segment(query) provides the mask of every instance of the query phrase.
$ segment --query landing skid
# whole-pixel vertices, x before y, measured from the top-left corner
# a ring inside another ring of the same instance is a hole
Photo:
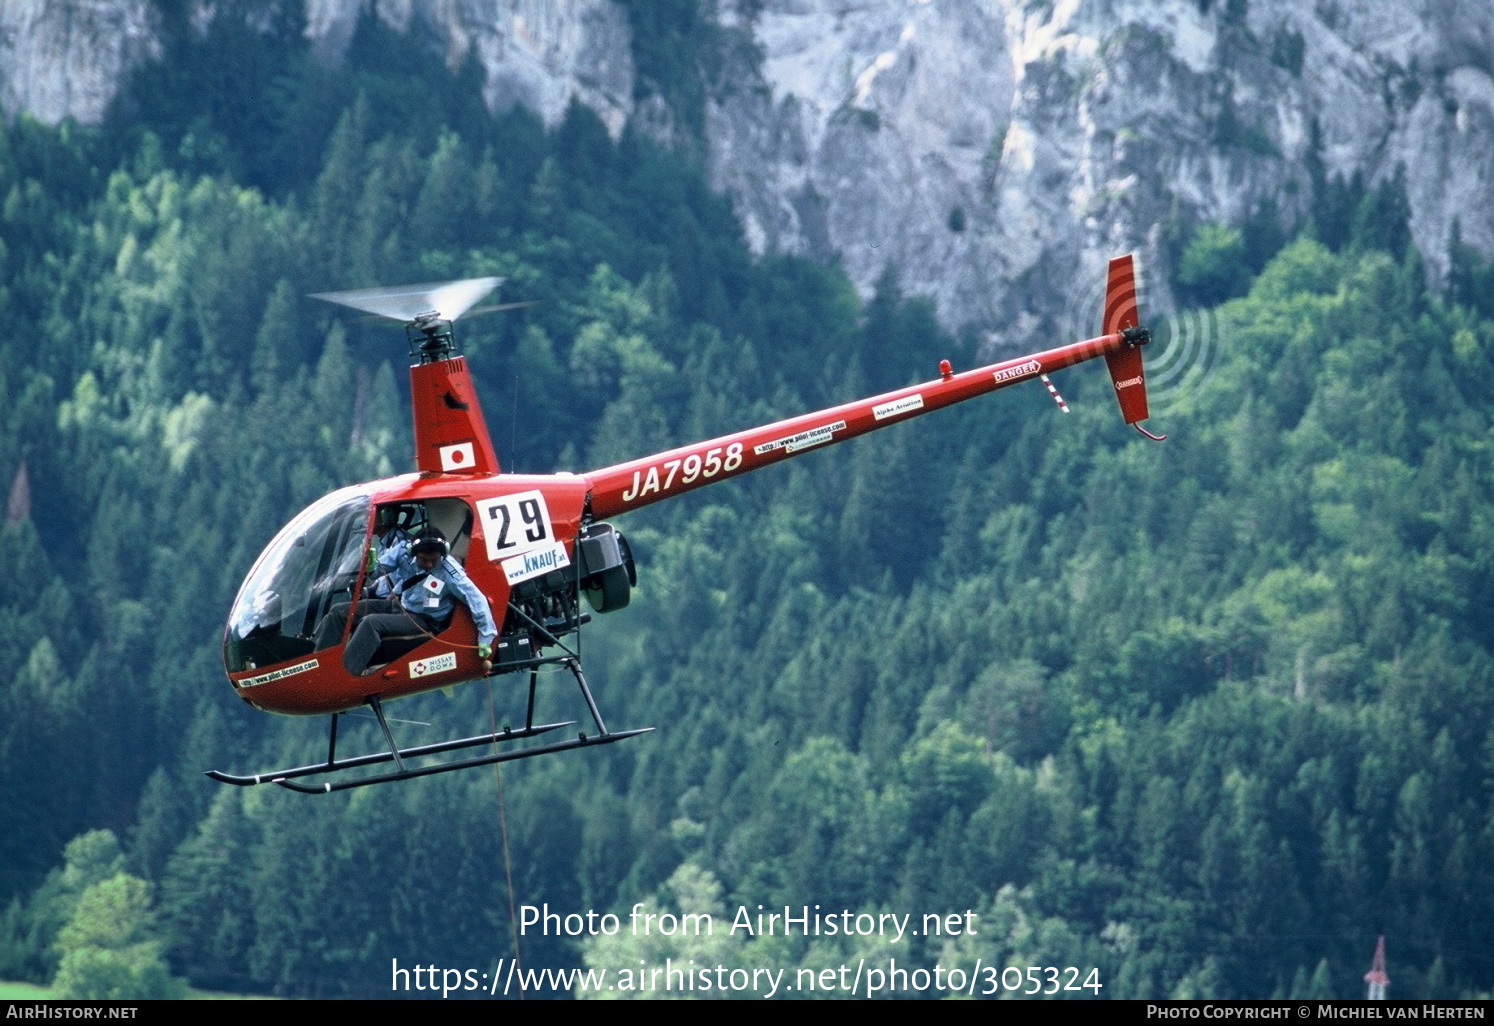
[[[577,660],[571,656],[531,660],[526,722],[522,728],[508,728],[489,734],[404,749],[397,747],[377,694],[366,700],[378,721],[390,750],[341,760],[336,759],[338,713],[332,714],[326,762],[252,775],[237,775],[215,770],[205,772],[208,777],[223,783],[248,787],[271,782],[300,793],[321,794],[539,756],[579,748],[609,744],[652,731],[653,727],[616,732],[607,730]],[[548,664],[563,664],[575,677],[598,731],[594,735],[580,732],[576,738],[520,749],[489,753],[481,756],[408,768],[404,760],[530,737],[575,725],[577,720],[538,725],[532,723],[539,666]],[[315,784],[296,783],[294,778],[333,774],[358,767],[393,762],[395,771],[347,779],[330,780]]]

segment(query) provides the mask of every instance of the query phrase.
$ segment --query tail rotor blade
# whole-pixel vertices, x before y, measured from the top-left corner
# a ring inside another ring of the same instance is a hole
[[[1133,425],[1149,416],[1144,372],[1140,347],[1150,337],[1139,325],[1133,257],[1129,254],[1109,261],[1102,330],[1105,335],[1125,333],[1130,343],[1125,348],[1105,354],[1106,363],[1125,422]]]

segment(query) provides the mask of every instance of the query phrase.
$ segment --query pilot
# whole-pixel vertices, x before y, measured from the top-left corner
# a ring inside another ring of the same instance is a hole
[[[428,526],[412,539],[399,558],[395,573],[398,581],[398,611],[362,616],[344,651],[343,661],[348,672],[357,675],[365,674],[375,653],[384,641],[433,637],[447,628],[458,600],[468,606],[478,631],[478,656],[485,660],[489,658],[497,630],[486,598],[449,554],[449,547],[443,533]]]
[[[398,593],[398,586],[401,582],[397,575],[406,549],[412,539],[411,534],[398,525],[403,508],[396,506],[383,506],[378,509],[374,529],[376,541],[370,554],[369,576],[377,575],[372,585],[373,593],[380,598],[388,598]]]
[[[357,605],[356,620],[373,613],[397,613],[401,610],[397,599],[400,569],[411,535],[399,525],[403,508],[398,505],[380,506],[376,512],[373,543],[368,550],[365,576],[368,581],[364,595]],[[352,602],[341,602],[333,605],[318,625],[314,638],[315,650],[321,650],[337,644],[342,638]]]

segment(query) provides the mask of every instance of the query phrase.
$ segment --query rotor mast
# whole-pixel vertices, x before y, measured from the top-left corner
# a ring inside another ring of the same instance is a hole
[[[404,323],[412,361],[410,373],[416,464],[421,475],[457,474],[489,477],[502,472],[464,358],[456,353],[452,323],[503,282],[501,278],[491,277],[445,282],[316,294],[312,296]]]

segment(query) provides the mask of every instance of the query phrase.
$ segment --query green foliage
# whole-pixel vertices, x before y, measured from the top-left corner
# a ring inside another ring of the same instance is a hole
[[[1483,319],[1494,319],[1494,264],[1486,260],[1472,247],[1462,242],[1460,222],[1454,219],[1449,246],[1449,293],[1454,300],[1476,311]]]
[[[636,920],[630,915],[619,916],[619,927],[613,935],[599,934],[583,945],[583,963],[590,969],[607,971],[608,978],[616,981],[615,989],[578,992],[577,996],[605,999],[648,999],[687,996],[650,985],[650,971],[668,965],[693,972],[692,967],[710,968],[725,963],[737,964],[741,948],[729,931],[733,919],[722,901],[722,886],[709,871],[687,862],[680,865],[658,891],[643,903],[642,915],[656,918]],[[720,999],[734,995],[713,989],[697,995]]]
[[[1356,251],[1380,249],[1400,260],[1411,245],[1409,200],[1406,193],[1405,168],[1399,165],[1392,175],[1373,185],[1366,183],[1361,172],[1357,169],[1348,181],[1336,176],[1328,178],[1320,153],[1321,145],[1318,126],[1314,121],[1312,129],[1312,144],[1307,161],[1312,187],[1313,203],[1308,232],[1336,252],[1346,247]]]
[[[61,935],[66,933],[74,918],[82,897],[108,881],[123,877],[123,856],[116,836],[109,830],[95,830],[79,835],[68,842],[64,852],[64,865],[51,871],[26,904],[13,903],[6,914],[3,953],[5,975],[41,982],[56,973],[59,955],[79,943],[61,944]],[[95,906],[84,917],[97,924],[101,915]],[[82,939],[76,930],[69,936],[76,941]],[[93,906],[104,900],[95,895]]]
[[[143,999],[175,999],[184,995],[182,982],[172,979],[161,956],[159,943],[151,939],[154,922],[148,885],[145,881],[121,872],[86,889],[79,895],[68,922],[61,929],[56,943],[62,957],[51,988],[59,997],[99,1000]]]
[[[1187,302],[1205,306],[1213,306],[1243,293],[1249,282],[1249,271],[1245,264],[1245,242],[1241,231],[1210,222],[1200,226],[1184,249],[1177,275],[1182,298]]]
[[[704,145],[705,93],[704,65],[720,44],[712,17],[694,0],[625,0],[631,32],[630,40],[638,81],[637,89],[642,99],[653,93],[665,101],[674,115],[700,144]]]
[[[1242,120],[1234,100],[1232,85],[1226,80],[1220,97],[1219,110],[1215,123],[1212,141],[1221,148],[1238,147],[1263,156],[1279,156],[1279,151],[1267,132],[1255,125]],[[1239,0],[1239,6],[1243,7],[1243,0]],[[1231,0],[1232,7],[1236,0]]]

